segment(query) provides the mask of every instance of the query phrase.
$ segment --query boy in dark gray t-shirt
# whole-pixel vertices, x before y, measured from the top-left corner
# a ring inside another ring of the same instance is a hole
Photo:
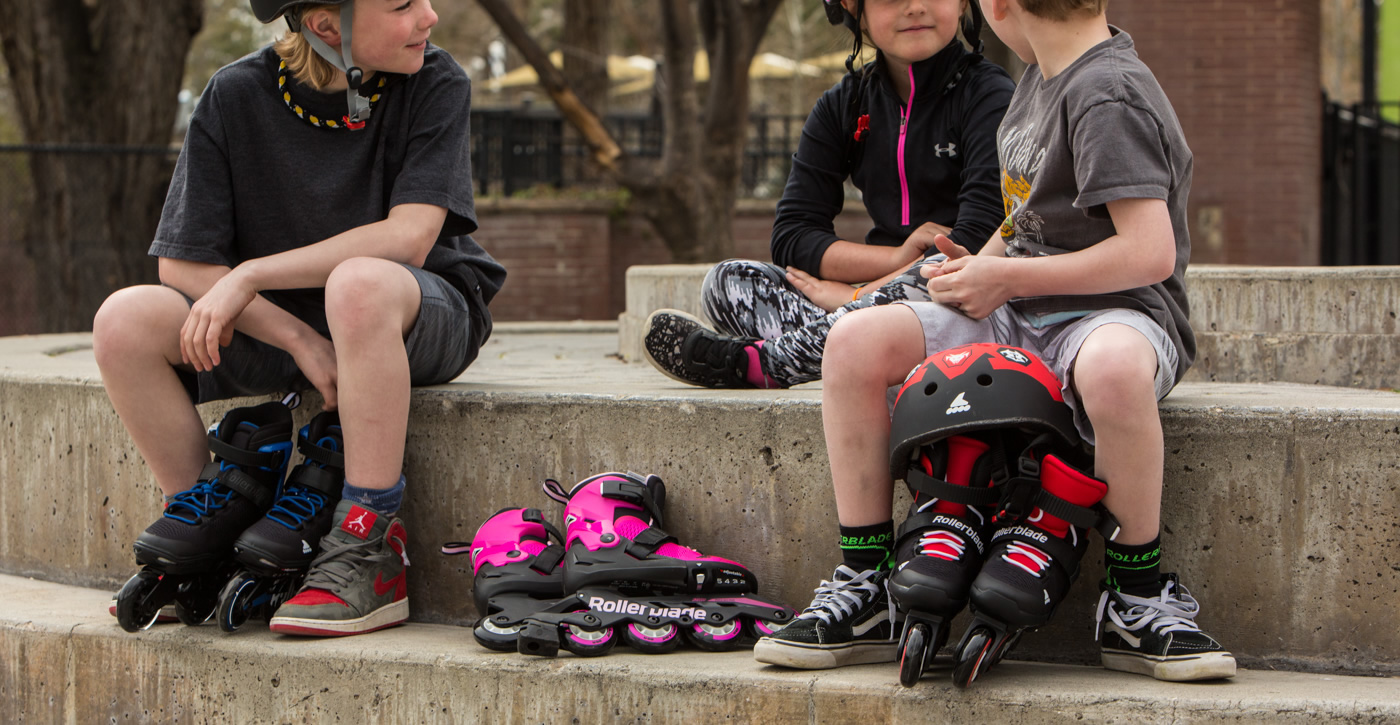
[[[252,11],[263,23],[285,18],[290,31],[274,44],[223,68],[212,78],[192,117],[153,244],[163,285],[122,289],[106,301],[94,320],[94,349],[112,402],[167,498],[165,514],[136,541],[137,562],[147,565],[118,595],[117,614],[126,629],[147,626],[174,597],[186,619],[208,617],[198,597],[171,591],[185,580],[218,596],[222,583],[208,580],[230,551],[247,571],[291,589],[271,591],[273,606],[289,598],[270,619],[273,631],[315,635],[355,634],[398,624],[407,618],[405,529],[396,516],[406,483],[402,475],[410,387],[450,382],[472,362],[492,329],[488,303],[504,282],[505,270],[468,235],[476,229],[469,156],[470,80],[451,56],[426,42],[438,18],[428,0],[251,0]],[[234,409],[206,436],[196,403],[313,388],[323,395],[326,407],[299,435],[306,463],[285,474],[292,447],[291,414],[280,404]],[[219,622],[232,629],[253,613],[254,587],[243,597],[230,586]],[[311,567],[304,584],[282,574]]]
[[[976,256],[941,235],[934,242],[949,260],[924,267],[932,300],[853,311],[832,327],[824,360],[823,418],[842,540],[884,546],[883,563],[861,571],[849,554],[798,621],[754,647],[763,662],[780,644],[805,655],[824,649],[826,656],[790,657],[791,666],[823,666],[892,660],[898,655],[900,626],[877,626],[892,616],[885,584],[894,560],[889,415],[885,392],[928,356],[966,344],[991,342],[1030,350],[1054,372],[1083,441],[1096,446],[1094,472],[1107,486],[1101,502],[1121,523],[1114,540],[1105,542],[1107,570],[1098,609],[1104,666],[1177,682],[1234,676],[1234,657],[1194,623],[1200,607],[1174,575],[1160,573],[1160,510],[1163,476],[1163,437],[1157,405],[1187,370],[1196,354],[1182,281],[1190,252],[1186,215],[1193,161],[1173,109],[1127,34],[1107,24],[1103,0],[979,0],[990,27],[1028,66],[997,134],[1006,220]],[[1039,540],[1022,536],[1002,558],[1014,567],[993,562],[998,541],[1018,520],[997,526],[975,582],[941,578],[947,602],[995,590],[1016,589],[1021,613],[1052,609],[1065,592],[1047,583],[1078,561],[1059,561],[1048,535],[1068,542],[1073,527],[1052,530],[1035,522],[1054,518],[1038,508],[1022,521]],[[898,569],[933,571],[981,554],[982,544],[951,530],[923,539]],[[963,651],[955,675],[964,686],[1001,653],[1002,641],[987,640],[992,650]],[[964,413],[979,405],[973,392],[955,399],[941,418]],[[968,353],[959,351],[944,360],[953,365]],[[1016,351],[1003,351],[1009,360],[1025,361]]]

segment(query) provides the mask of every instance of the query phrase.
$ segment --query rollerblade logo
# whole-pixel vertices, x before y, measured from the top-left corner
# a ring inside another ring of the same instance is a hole
[[[963,392],[959,392],[955,399],[951,403],[945,412],[948,415],[970,411],[971,407],[970,403],[966,401]]]
[[[997,532],[993,539],[997,539],[1007,536],[1022,536],[1044,544],[1048,542],[1048,538],[1045,533],[1036,529],[1019,525],[1005,528]]]
[[[341,529],[362,540],[367,538],[378,516],[370,511],[357,506],[352,506],[341,526]]]
[[[1008,360],[1023,365],[1027,365],[1030,361],[1028,357],[1019,351],[1010,348],[998,350],[999,354]]]
[[[591,596],[589,600],[589,608],[593,611],[652,617],[663,619],[705,621],[708,613],[701,607],[657,607],[627,600],[612,600],[599,596]]]
[[[945,363],[951,366],[957,366],[964,362],[970,355],[970,351],[965,351],[953,354],[945,355],[944,358]]]
[[[983,542],[975,529],[965,522],[955,518],[940,514],[934,517],[930,523],[945,526],[961,533],[973,543],[979,552],[984,550]]]
[[[304,540],[302,540],[302,552],[305,554],[309,554],[313,552],[309,544]]]

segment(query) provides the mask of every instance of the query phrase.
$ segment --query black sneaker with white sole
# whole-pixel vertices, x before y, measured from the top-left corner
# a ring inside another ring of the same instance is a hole
[[[762,342],[756,339],[727,337],[708,329],[695,317],[679,310],[661,309],[651,314],[644,325],[643,350],[648,361],[666,376],[686,384],[711,388],[767,388],[786,387],[755,368],[751,376],[750,369],[756,364],[750,353],[757,356]]]
[[[1102,663],[1105,668],[1144,675],[1165,681],[1189,681],[1228,678],[1236,674],[1236,659],[1213,638],[1202,631],[1194,621],[1200,605],[1179,582],[1175,574],[1164,574],[1161,579],[1161,589],[1158,597],[1144,598],[1125,594],[1106,588],[1101,596],[1096,615],[1100,634]]]
[[[754,648],[754,657],[758,662],[802,669],[825,669],[849,665],[891,662],[897,659],[901,620],[887,590],[887,573],[873,570],[857,572],[841,564],[835,571],[832,580],[822,582],[811,605],[783,629],[758,641]]]

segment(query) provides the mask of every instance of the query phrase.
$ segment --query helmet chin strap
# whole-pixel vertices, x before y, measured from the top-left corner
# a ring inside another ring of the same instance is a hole
[[[346,93],[347,98],[348,114],[344,119],[347,126],[352,129],[362,128],[366,120],[370,117],[371,107],[369,101],[357,92],[363,80],[363,71],[354,65],[352,54],[352,31],[355,0],[349,0],[340,6],[341,49],[339,53],[333,48],[314,34],[308,27],[302,25],[301,32],[319,55],[332,65],[345,73],[348,85]]]

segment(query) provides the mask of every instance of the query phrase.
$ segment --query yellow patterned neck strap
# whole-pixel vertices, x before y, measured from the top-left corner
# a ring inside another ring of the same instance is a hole
[[[320,128],[354,130],[359,130],[363,128],[366,122],[351,122],[346,115],[339,120],[328,118],[321,118],[303,108],[293,100],[288,85],[287,66],[285,61],[280,61],[278,72],[278,88],[285,105],[299,117],[312,125]],[[388,80],[386,74],[379,74],[373,95],[369,97],[370,111],[381,97],[382,91]]]

